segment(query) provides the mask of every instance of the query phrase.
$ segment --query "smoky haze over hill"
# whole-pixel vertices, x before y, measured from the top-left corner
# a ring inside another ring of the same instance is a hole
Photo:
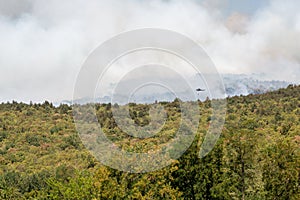
[[[221,76],[223,80],[226,93],[226,96],[235,96],[253,94],[261,94],[265,93],[269,91],[273,91],[281,88],[285,88],[291,83],[286,81],[282,81],[270,80],[265,79],[266,75],[262,74],[253,74],[249,75],[243,74],[222,74]],[[173,93],[168,91],[163,88],[155,88],[153,85],[153,88],[145,89],[138,92],[131,96],[128,102],[143,103],[152,103],[156,101],[173,101],[177,97],[185,101],[199,99],[204,100],[208,97],[210,97],[209,90],[218,89],[215,87],[209,87],[205,86],[205,81],[202,80],[200,75],[193,75],[189,80],[192,88],[193,88],[195,96],[190,98],[190,94],[182,88],[182,90],[178,89],[178,97]],[[95,100],[91,97],[87,97],[79,99],[75,99],[74,103],[100,102],[103,103],[121,103],[119,102],[114,102],[112,99],[113,94],[108,92],[101,96],[100,94],[95,96]],[[135,84],[136,80],[128,80],[123,83],[130,87],[129,85]],[[177,84],[177,79],[170,79],[166,81],[172,84]],[[63,101],[55,103],[58,104],[63,103],[72,104],[72,101],[68,100]],[[110,84],[111,89],[110,87],[109,91],[113,91],[117,84]],[[120,99],[122,98],[122,94],[118,93],[115,96]],[[205,89],[205,91],[197,92],[196,89],[199,88]],[[222,98],[221,93],[219,98]],[[141,77],[144,79],[146,77]]]

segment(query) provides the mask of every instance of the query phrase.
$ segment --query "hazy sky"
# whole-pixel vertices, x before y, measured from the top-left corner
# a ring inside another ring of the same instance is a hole
[[[24,101],[59,101],[72,98],[73,89],[76,78],[82,64],[92,50],[104,41],[119,33],[138,28],[150,27],[170,29],[185,34],[203,46],[221,73],[265,73],[271,79],[294,81],[299,83],[300,71],[300,10],[300,0],[271,0],[193,0],[179,1],[154,0],[150,1],[142,0],[49,0],[0,0],[0,101],[9,101],[13,100]]]

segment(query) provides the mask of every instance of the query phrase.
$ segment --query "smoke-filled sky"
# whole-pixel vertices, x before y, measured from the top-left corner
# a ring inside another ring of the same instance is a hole
[[[87,0],[0,0],[0,101],[9,101],[13,100],[22,101],[59,101],[72,98],[74,85],[81,66],[91,51],[104,41],[119,33],[134,29],[148,27],[170,29],[186,35],[202,45],[215,64],[220,73],[265,73],[268,79],[285,80],[299,83],[300,71],[300,1],[296,0],[242,0],[187,0],[183,1],[161,0]]]

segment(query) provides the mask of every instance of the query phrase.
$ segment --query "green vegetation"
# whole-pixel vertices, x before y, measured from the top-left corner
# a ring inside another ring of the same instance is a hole
[[[221,136],[213,150],[203,159],[198,158],[201,143],[211,120],[210,113],[210,101],[198,102],[201,111],[200,124],[195,140],[187,151],[169,166],[155,172],[135,174],[118,171],[102,165],[85,149],[77,134],[73,120],[71,108],[65,104],[55,108],[49,101],[42,104],[4,103],[0,104],[0,199],[174,199],[266,199],[275,200],[283,199],[296,200],[300,198],[300,86],[291,85],[287,88],[261,95],[253,95],[228,98],[226,123]],[[153,137],[144,139],[136,139],[126,134],[118,127],[112,116],[111,108],[119,105],[97,105],[97,116],[106,135],[123,149],[139,152],[147,152],[157,145],[167,142],[175,134],[180,118],[180,111],[177,100],[171,103],[161,103],[167,111],[167,122],[159,134]],[[150,122],[148,105],[129,104],[130,114],[135,123],[141,126],[145,126]],[[188,125],[184,129],[188,131]]]

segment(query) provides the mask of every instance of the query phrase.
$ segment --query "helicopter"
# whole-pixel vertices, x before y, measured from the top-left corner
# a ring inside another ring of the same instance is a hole
[[[197,92],[201,92],[205,91],[205,89],[197,88],[196,90]]]

